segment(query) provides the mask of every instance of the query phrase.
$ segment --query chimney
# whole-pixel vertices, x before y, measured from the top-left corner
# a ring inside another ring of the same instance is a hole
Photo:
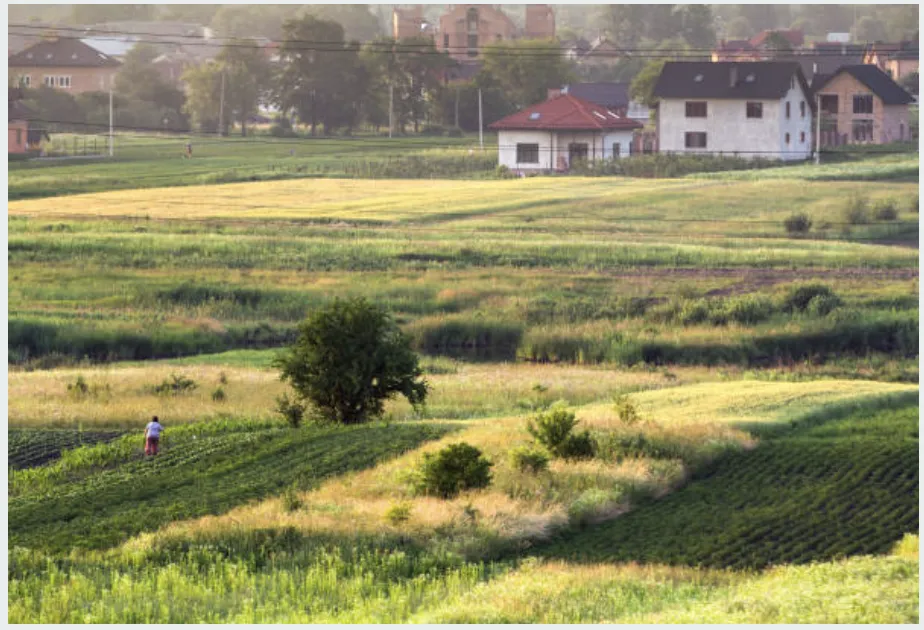
[[[738,69],[736,65],[732,65],[730,68],[730,87],[735,87],[738,82]]]

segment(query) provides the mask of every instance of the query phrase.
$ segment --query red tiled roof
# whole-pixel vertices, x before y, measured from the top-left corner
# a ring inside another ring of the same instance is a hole
[[[614,130],[623,129],[628,130],[644,127],[642,123],[624,116],[620,116],[606,108],[568,94],[562,95],[529,107],[489,125],[489,128],[499,130]]]
[[[730,40],[721,42],[718,48],[719,51],[756,51],[756,48],[747,40]]]

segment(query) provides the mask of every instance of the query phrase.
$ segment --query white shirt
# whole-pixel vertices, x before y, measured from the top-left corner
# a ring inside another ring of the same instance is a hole
[[[158,438],[160,434],[163,429],[163,426],[157,422],[152,421],[148,423],[146,427],[147,437]]]

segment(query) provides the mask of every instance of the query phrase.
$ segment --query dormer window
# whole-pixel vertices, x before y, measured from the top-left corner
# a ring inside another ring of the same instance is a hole
[[[756,80],[754,79],[756,78],[754,74],[748,74],[744,80],[748,83],[752,83]]]
[[[529,116],[529,120],[539,120],[541,116],[541,112],[531,112]]]
[[[694,76],[694,82],[699,83],[700,83],[703,81],[704,77],[702,74],[698,74]]]
[[[605,120],[606,119],[604,115],[599,112],[595,111],[593,111],[594,115],[603,120]]]

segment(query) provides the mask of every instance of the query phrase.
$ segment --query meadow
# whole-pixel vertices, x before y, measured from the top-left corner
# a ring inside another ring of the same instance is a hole
[[[653,179],[590,176],[506,179],[464,139],[398,139],[416,148],[393,157],[383,139],[194,142],[194,160],[179,158],[183,142],[134,138],[119,147],[119,161],[10,164],[8,234],[8,518],[10,623],[368,622],[487,623],[715,622],[750,623],[913,623],[918,621],[918,220],[917,155],[871,156],[869,160]],[[431,393],[423,409],[391,399],[381,420],[357,427],[287,426],[274,407],[285,390],[272,361],[307,312],[335,297],[364,296],[388,309],[418,352]],[[426,455],[461,441],[477,446],[492,464],[490,486],[445,499],[420,493],[418,476]],[[573,414],[595,447],[582,458],[552,458],[544,468],[523,467],[518,455],[535,446],[527,423],[552,408]],[[157,459],[144,457],[140,427],[155,413],[167,427]],[[788,234],[783,222],[797,211],[812,219],[808,233]]]

